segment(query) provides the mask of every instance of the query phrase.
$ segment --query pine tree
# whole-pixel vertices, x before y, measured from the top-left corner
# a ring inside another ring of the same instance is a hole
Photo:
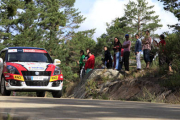
[[[4,46],[2,47],[13,46],[23,46],[40,47],[45,48],[49,52],[53,59],[56,58],[62,61],[61,67],[62,71],[65,75],[63,76],[67,79],[72,79],[72,75],[73,71],[66,61],[67,58],[69,58],[69,47],[68,49],[66,41],[72,39],[74,32],[85,19],[78,10],[73,7],[76,0],[3,0],[0,4],[0,39]]]
[[[13,31],[15,31],[16,30],[15,23],[17,19],[16,18],[17,13],[18,15],[17,10],[19,8],[21,8],[22,4],[22,2],[18,0],[10,0],[12,1],[6,0],[1,0],[0,7],[0,30],[1,32],[0,36],[4,46],[11,46],[13,45],[12,40],[13,35],[14,37]]]
[[[141,34],[139,35],[142,35],[142,32],[145,30],[155,31],[158,28],[163,26],[160,23],[159,25],[160,19],[158,19],[159,16],[158,15],[154,15],[155,11],[153,11],[153,7],[155,6],[148,6],[148,2],[145,1],[147,0],[137,0],[137,2],[131,1],[126,5],[124,6],[126,7],[125,10],[125,16],[130,23],[129,26],[131,26],[133,29],[134,27],[135,33]]]
[[[71,80],[73,76],[73,72],[71,67],[67,61],[69,57],[69,49],[66,42],[68,41],[66,40],[72,39],[73,33],[74,35],[74,30],[78,28],[80,23],[82,23],[85,19],[80,13],[77,9],[73,8],[75,0],[39,0],[38,3],[38,5],[41,9],[41,11],[39,15],[39,20],[38,24],[42,30],[44,30],[43,38],[42,42],[43,40],[45,44],[45,47],[49,52],[52,57],[53,55],[53,58],[57,58],[61,60],[62,61],[61,68],[63,72],[65,80],[66,79]]]

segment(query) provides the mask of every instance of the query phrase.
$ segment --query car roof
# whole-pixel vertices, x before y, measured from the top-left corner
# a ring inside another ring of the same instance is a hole
[[[7,50],[10,49],[33,49],[44,50],[46,49],[34,47],[7,47],[2,50],[1,51]]]

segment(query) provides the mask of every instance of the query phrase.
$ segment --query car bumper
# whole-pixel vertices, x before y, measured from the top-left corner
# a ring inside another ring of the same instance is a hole
[[[59,85],[60,86],[54,87],[52,87],[53,82],[48,82],[50,83],[46,86],[27,86],[25,82],[21,82],[21,86],[14,86],[10,85],[10,83],[6,81],[5,84],[7,90],[14,91],[41,91],[39,90],[46,91],[58,91],[62,90],[63,84],[62,80]]]

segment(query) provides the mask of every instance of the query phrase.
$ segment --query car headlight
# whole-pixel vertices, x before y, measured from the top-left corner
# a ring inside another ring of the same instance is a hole
[[[61,72],[60,68],[56,66],[54,71],[54,75],[58,75],[62,73]]]
[[[13,74],[19,74],[18,70],[13,66],[9,65],[7,67],[7,72]]]

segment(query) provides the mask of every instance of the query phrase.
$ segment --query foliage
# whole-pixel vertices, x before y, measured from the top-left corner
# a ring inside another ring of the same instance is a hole
[[[97,92],[96,90],[97,88],[97,82],[94,80],[88,80],[86,84],[86,90],[89,95],[94,95],[95,94],[96,96]]]
[[[173,33],[171,34],[167,34],[166,40],[165,55],[166,55],[168,60],[171,62],[172,62],[172,67],[175,71],[180,72],[180,58],[179,49],[180,43],[179,39],[180,37],[180,33]]]
[[[150,93],[146,87],[144,87],[143,90],[143,97],[138,97],[135,99],[139,101],[150,102],[156,102],[156,97],[155,93]]]
[[[163,26],[160,23],[159,25],[160,20],[158,15],[154,15],[155,11],[153,11],[153,7],[155,6],[148,6],[148,2],[145,1],[147,0],[137,0],[137,2],[131,1],[126,5],[124,6],[126,6],[125,11],[125,16],[130,23],[129,26],[131,26],[134,30],[133,34],[134,33],[139,33],[137,34],[142,35],[143,31],[148,29],[149,30],[154,31],[158,28]]]

